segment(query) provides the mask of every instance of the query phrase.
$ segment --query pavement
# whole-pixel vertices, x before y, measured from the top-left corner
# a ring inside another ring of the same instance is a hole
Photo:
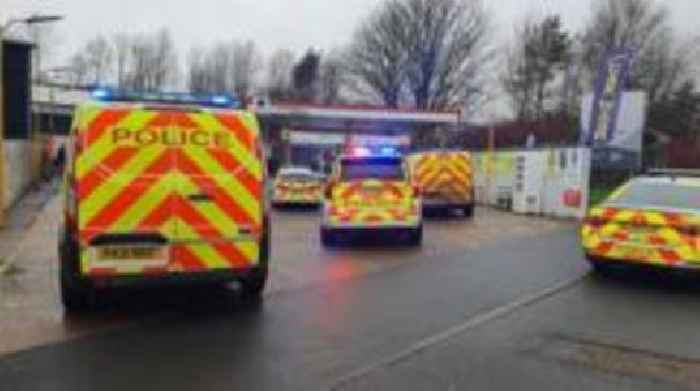
[[[55,233],[59,202],[53,198],[27,235],[29,246],[16,263],[23,272],[15,275],[10,288],[0,277],[0,310],[0,390],[110,390],[114,389],[185,390],[257,389],[262,390],[357,390],[564,389],[700,389],[700,316],[697,283],[622,274],[612,279],[593,276],[578,251],[576,223],[515,215],[479,208],[473,222],[457,218],[427,220],[425,227],[425,244],[420,250],[358,242],[356,247],[328,250],[318,245],[318,215],[313,211],[277,211],[273,217],[273,269],[265,300],[258,305],[238,301],[231,290],[207,291],[176,290],[131,292],[115,295],[101,311],[75,318],[64,316],[58,302],[55,275]]]

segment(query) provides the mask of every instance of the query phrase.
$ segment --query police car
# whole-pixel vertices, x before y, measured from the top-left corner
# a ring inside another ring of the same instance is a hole
[[[340,157],[328,182],[324,195],[322,218],[320,233],[322,244],[326,246],[333,246],[356,233],[385,232],[402,236],[407,243],[417,246],[422,243],[422,213],[421,199],[418,189],[411,184],[411,179],[404,158],[392,147],[383,147],[375,151],[365,147],[353,148],[350,154]]]
[[[633,179],[614,192],[607,200],[590,210],[581,228],[581,243],[587,259],[597,271],[606,271],[612,265],[632,264],[663,268],[700,269],[700,171],[679,170],[671,171],[666,170],[653,172]]]
[[[264,198],[264,160],[260,130],[255,115],[236,109],[235,98],[227,96],[198,96],[187,94],[138,94],[112,90],[97,90],[93,95],[95,99],[76,108],[71,132],[65,178],[64,219],[59,240],[60,284],[63,302],[68,310],[87,310],[103,290],[114,286],[171,283],[222,283],[240,281],[243,295],[259,296],[265,287],[269,252],[269,221]]]
[[[315,173],[309,167],[283,167],[275,178],[273,192],[273,205],[278,207],[287,206],[319,206],[322,196],[323,181],[321,176]]]

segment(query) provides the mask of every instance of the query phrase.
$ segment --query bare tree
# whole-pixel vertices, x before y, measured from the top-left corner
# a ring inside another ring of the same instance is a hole
[[[295,96],[296,98],[307,102],[311,102],[315,100],[317,96],[318,85],[320,70],[321,56],[319,52],[309,49],[307,52],[295,65],[292,72],[292,78]]]
[[[132,38],[130,44],[128,72],[125,77],[126,81],[125,85],[132,89],[145,91],[150,90],[159,90],[165,88],[173,84],[178,73],[177,58],[177,54],[170,33],[164,29],[153,35],[139,35]]]
[[[188,58],[187,73],[188,71],[188,87],[191,92],[200,93],[210,91],[211,81],[212,74],[211,76],[208,69],[206,59],[207,53],[205,49],[201,47],[195,47],[190,50]]]
[[[68,82],[72,85],[78,86],[86,84],[87,77],[89,70],[89,66],[88,61],[85,57],[83,53],[76,53],[70,58],[68,66],[70,70],[69,78]]]
[[[105,84],[110,81],[114,67],[114,48],[104,36],[99,35],[87,41],[87,42],[69,61],[69,67],[72,71],[72,81],[76,84]]]
[[[398,105],[406,88],[409,92],[416,107],[420,109],[471,108],[470,103],[483,94],[484,72],[493,55],[488,45],[488,31],[489,19],[479,0],[389,0],[370,17],[357,33],[349,54],[350,68],[359,79],[381,96],[385,104],[394,107]]]
[[[151,59],[152,65],[152,89],[160,89],[175,82],[179,70],[177,64],[178,58],[176,49],[172,37],[168,30],[162,29],[153,39],[153,55]]]
[[[331,53],[323,58],[321,63],[319,85],[320,101],[326,104],[332,104],[337,103],[342,100],[341,95],[341,89],[346,83],[346,68],[344,67],[342,59],[338,53]]]
[[[387,107],[398,107],[404,85],[408,56],[406,45],[406,32],[403,26],[406,18],[403,12],[402,2],[395,0],[388,0],[369,17],[355,33],[354,40],[348,52],[347,57],[348,71],[359,80],[354,89],[359,93],[368,92],[375,93]]]
[[[233,90],[242,98],[248,97],[253,91],[255,85],[259,70],[263,62],[262,58],[253,41],[242,42],[234,42],[232,48],[232,64]]]
[[[270,57],[267,66],[267,81],[266,79],[267,92],[271,99],[287,99],[291,97],[291,81],[292,71],[294,64],[294,53],[288,50],[279,50]]]
[[[107,81],[111,74],[113,63],[113,48],[105,37],[99,34],[98,36],[88,41],[84,50],[84,55],[87,62],[88,68],[87,70],[89,83],[101,84]]]
[[[125,88],[127,82],[129,65],[131,60],[130,56],[131,52],[131,38],[125,34],[117,34],[112,37],[112,45],[114,49],[114,57],[116,77],[117,86],[120,88]]]
[[[479,71],[483,70],[489,58],[487,47],[488,18],[479,0],[405,0],[406,25],[409,31],[407,46],[410,54],[408,59],[407,78],[417,107],[421,109],[432,109],[459,106],[469,99],[470,95],[480,92]]]
[[[545,113],[546,102],[552,98],[553,89],[552,85],[556,75],[565,69],[568,63],[571,42],[567,33],[563,31],[559,16],[548,16],[540,21],[526,21],[522,27],[516,31],[516,44],[510,48],[506,56],[506,71],[501,80],[504,88],[511,100],[517,118],[529,120],[534,119],[541,119]]]
[[[233,41],[226,43],[219,43],[207,49],[199,47],[191,49],[188,62],[188,84],[191,91],[196,92],[230,92],[235,93],[244,98],[251,94],[256,84],[256,79],[262,60],[260,55],[252,41],[241,43],[237,41]]]

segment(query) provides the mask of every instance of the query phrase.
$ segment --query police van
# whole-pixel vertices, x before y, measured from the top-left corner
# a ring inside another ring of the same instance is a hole
[[[414,182],[420,189],[423,199],[423,210],[438,210],[447,212],[453,210],[460,211],[464,217],[471,218],[474,213],[474,187],[472,161],[470,153],[466,151],[432,150],[413,154],[407,158]]]
[[[77,107],[71,131],[65,177],[64,219],[59,240],[60,284],[63,303],[68,310],[86,310],[106,288],[125,285],[205,283],[215,284],[239,281],[243,295],[257,297],[263,291],[267,277],[269,250],[269,222],[264,193],[265,169],[260,128],[254,114],[236,109],[235,97],[227,96],[196,96],[188,94],[132,94],[119,91],[97,90],[92,95],[96,99]]]
[[[374,151],[366,147],[352,148],[350,153],[339,158],[325,189],[320,233],[322,244],[326,246],[333,246],[358,233],[389,233],[393,237],[402,237],[408,244],[418,246],[422,243],[422,214],[421,199],[418,189],[412,185],[410,175],[404,158],[392,147],[384,147]]]

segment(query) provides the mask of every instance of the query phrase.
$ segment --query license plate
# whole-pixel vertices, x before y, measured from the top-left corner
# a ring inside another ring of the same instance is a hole
[[[371,188],[367,189],[367,188],[362,190],[362,194],[364,197],[371,198],[375,198],[377,197],[381,194],[381,190],[379,189],[375,189]]]
[[[163,265],[167,265],[168,259],[167,247],[159,246],[103,246],[95,248],[95,261],[101,264],[111,264],[116,266],[126,264],[145,264],[154,266]]]

